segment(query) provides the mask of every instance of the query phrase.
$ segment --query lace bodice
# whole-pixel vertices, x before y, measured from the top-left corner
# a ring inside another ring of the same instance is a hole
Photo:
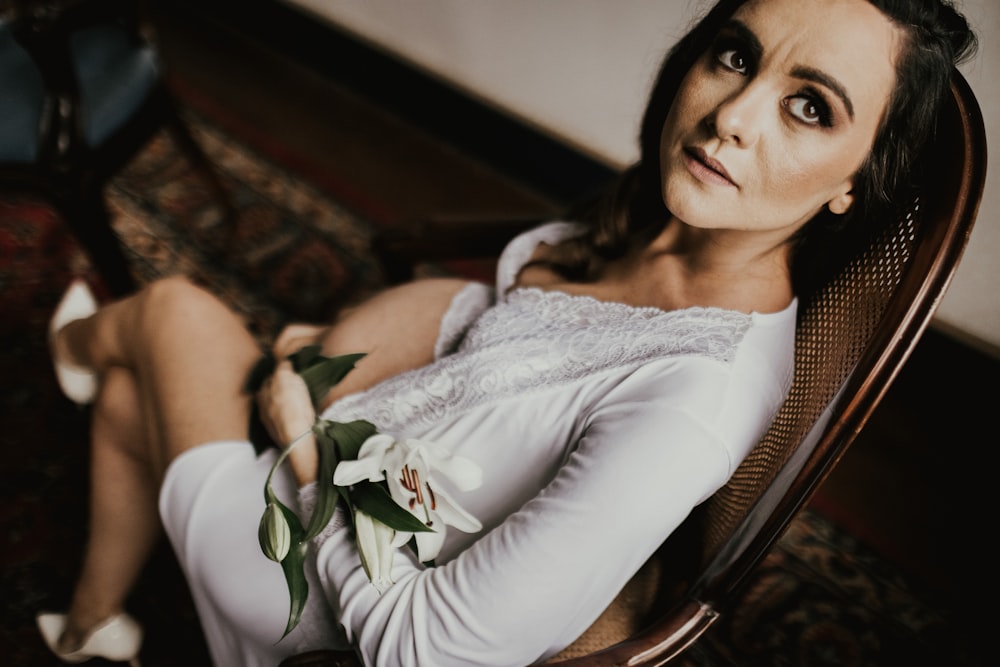
[[[752,320],[751,315],[715,308],[696,308],[667,312],[654,308],[641,308],[538,288],[523,288],[514,290],[472,321],[457,342],[457,348],[431,365],[397,376],[368,390],[337,402],[323,416],[340,421],[367,419],[384,432],[408,435],[419,433],[435,421],[472,408],[591,377],[606,370],[639,365],[666,356],[699,356],[728,363]]]

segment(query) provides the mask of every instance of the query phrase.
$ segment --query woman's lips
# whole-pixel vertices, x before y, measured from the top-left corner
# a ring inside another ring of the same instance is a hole
[[[738,187],[729,174],[722,163],[708,156],[703,149],[695,147],[689,147],[684,149],[688,169],[697,179],[710,183]]]

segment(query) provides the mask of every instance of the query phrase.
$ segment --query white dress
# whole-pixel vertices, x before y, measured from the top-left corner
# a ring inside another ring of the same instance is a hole
[[[792,376],[796,303],[775,314],[747,314],[710,307],[667,312],[531,288],[510,288],[520,268],[540,241],[554,243],[579,232],[574,224],[551,223],[514,239],[499,260],[497,286],[470,285],[456,297],[442,323],[435,362],[334,403],[322,416],[340,421],[368,419],[384,433],[433,441],[477,463],[485,471],[482,487],[470,492],[446,490],[484,525],[476,535],[449,530],[435,567],[424,567],[404,548],[393,560],[392,585],[381,594],[369,583],[347,531],[335,521],[314,543],[309,602],[299,627],[278,643],[286,620],[288,595],[280,567],[260,554],[256,529],[264,504],[262,487],[275,453],[256,457],[248,442],[211,443],[186,453],[171,465],[161,493],[161,515],[188,580],[216,665],[275,665],[287,655],[314,648],[354,646],[367,665],[527,665],[552,656],[585,631],[656,548],[698,504],[723,485],[764,430],[786,394]],[[294,505],[296,490],[289,473],[275,483],[279,496]],[[305,488],[302,502],[308,506],[311,488]]]

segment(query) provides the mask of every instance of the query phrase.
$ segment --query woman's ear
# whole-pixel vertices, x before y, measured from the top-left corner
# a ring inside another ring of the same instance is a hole
[[[838,215],[843,215],[849,210],[853,203],[854,197],[852,183],[847,183],[844,191],[836,195],[828,202],[827,206],[831,213]]]

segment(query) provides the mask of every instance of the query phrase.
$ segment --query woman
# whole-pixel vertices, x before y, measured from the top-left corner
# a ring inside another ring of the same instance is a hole
[[[421,438],[478,465],[483,484],[472,492],[441,484],[482,527],[469,533],[447,531],[435,565],[422,565],[407,551],[397,551],[385,590],[372,587],[340,510],[310,548],[311,595],[301,623],[283,639],[288,595],[281,572],[256,546],[262,487],[277,454],[256,455],[245,434],[251,406],[240,387],[260,352],[240,321],[213,297],[180,279],[167,279],[99,310],[78,285],[67,294],[52,323],[53,358],[64,390],[79,403],[94,400],[91,538],[69,613],[40,615],[39,625],[52,650],[71,663],[96,655],[124,661],[138,654],[139,625],[122,611],[123,601],[158,536],[157,508],[190,584],[216,664],[273,665],[289,654],[315,648],[353,646],[366,665],[526,664],[551,657],[581,634],[689,511],[723,484],[766,427],[790,384],[797,298],[846,256],[825,261],[827,230],[835,225],[848,240],[871,232],[851,224],[906,190],[919,145],[931,129],[954,62],[974,45],[966,21],[940,0],[815,0],[723,0],[675,47],[660,74],[643,124],[641,162],[583,223],[547,224],[512,241],[500,259],[496,287],[445,279],[421,281],[385,292],[345,313],[330,328],[291,327],[274,344],[278,359],[313,341],[330,354],[364,352],[368,354],[325,399],[322,417],[342,421],[365,419],[396,438]],[[257,398],[275,441],[298,444],[273,481],[284,499],[299,493],[301,513],[308,514],[316,492],[316,450],[309,430],[316,416],[302,381],[284,361]]]

